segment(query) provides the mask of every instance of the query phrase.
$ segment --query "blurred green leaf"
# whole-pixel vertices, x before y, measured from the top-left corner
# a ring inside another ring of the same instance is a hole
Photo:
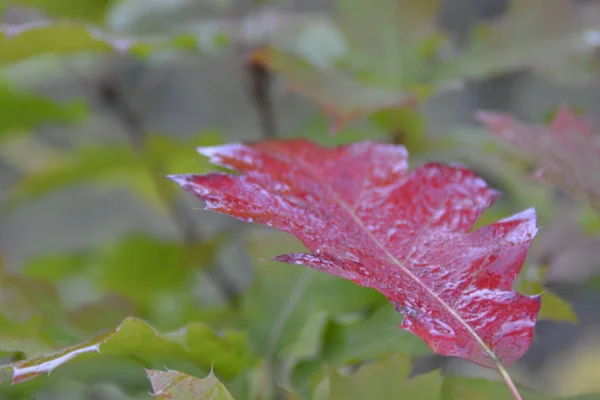
[[[201,379],[176,371],[170,371],[146,370],[149,379],[153,390],[153,396],[160,400],[172,399],[183,400],[235,400],[225,387],[212,372],[205,378]]]
[[[572,309],[570,304],[555,294],[543,287],[543,277],[540,277],[540,281],[533,281],[524,279],[520,279],[517,286],[517,291],[523,294],[529,295],[542,293],[542,306],[538,315],[538,319],[546,319],[578,323],[579,319]]]
[[[48,282],[55,283],[71,275],[78,273],[86,268],[92,260],[91,255],[85,252],[75,252],[77,253],[58,254],[44,255],[35,257],[27,262],[22,268],[23,273],[30,277],[43,280]]]
[[[114,185],[118,184],[133,190],[145,200],[163,208],[162,198],[156,192],[156,184],[163,184],[165,189],[175,197],[178,193],[175,187],[164,179],[164,184],[161,175],[176,173],[201,172],[208,169],[208,162],[196,154],[195,147],[214,145],[220,143],[219,135],[212,131],[208,131],[191,139],[178,141],[163,135],[149,135],[144,153],[141,157],[131,146],[116,144],[82,147],[54,159],[52,163],[26,176],[9,189],[7,207],[13,207],[28,199],[40,197],[72,185],[99,181]],[[161,170],[152,171],[157,165]]]
[[[350,49],[344,58],[344,65],[364,83],[394,88],[398,90],[409,89],[419,83],[428,83],[431,79],[431,65],[428,65],[436,51],[438,46],[442,44],[442,37],[436,25],[436,12],[439,0],[423,0],[416,2],[409,0],[377,0],[366,3],[352,0],[335,0],[336,8],[338,12],[342,31],[349,43]]]
[[[90,274],[92,281],[103,290],[122,295],[127,298],[131,299],[139,305],[151,306],[156,298],[166,293],[174,291],[189,290],[190,276],[197,262],[210,262],[212,256],[210,246],[196,249],[194,253],[183,244],[177,241],[170,242],[157,239],[141,234],[134,234],[120,240],[100,253],[95,263],[96,267]]]
[[[46,317],[52,318],[56,313],[59,308],[59,300],[53,287],[45,282],[30,278],[17,274],[11,274],[5,271],[0,271],[1,279],[2,295],[0,298],[0,312],[3,317],[10,320],[24,322],[32,318],[38,318],[42,315]]]
[[[68,312],[68,320],[70,324],[78,329],[82,334],[93,335],[103,331],[118,324],[129,316],[134,315],[135,311],[134,304],[122,297],[113,294],[104,296],[101,300],[88,303],[78,307],[73,310]]]
[[[341,365],[373,360],[395,352],[412,356],[421,355],[429,352],[428,348],[418,337],[398,328],[402,320],[402,316],[397,312],[391,304],[384,303],[379,306],[365,319],[361,319],[349,322],[336,321],[331,323],[326,332],[323,348],[323,360],[334,365]]]
[[[537,319],[548,319],[578,323],[579,319],[567,302],[552,292],[546,290],[538,293],[542,293],[542,306]]]
[[[335,315],[360,312],[372,305],[382,301],[382,296],[377,292],[329,275],[301,267],[270,261],[261,261],[257,266],[255,282],[244,298],[244,314],[247,324],[250,341],[258,353],[264,355],[268,358],[282,354],[281,352],[296,346],[304,347],[306,343],[301,345],[297,344],[301,337],[305,325],[310,318],[322,312]],[[251,256],[263,260],[267,257],[294,251],[302,251],[303,247],[295,238],[276,232],[261,235],[257,235],[253,238],[251,246]],[[306,333],[309,337],[319,330],[319,319],[315,323],[313,331]],[[314,336],[307,342],[312,343],[307,347],[314,349]],[[274,255],[272,249],[277,249]]]
[[[579,225],[586,234],[593,235],[600,233],[600,215],[594,211],[591,207],[582,206],[578,216]]]
[[[504,382],[496,382],[483,379],[467,378],[451,376],[444,378],[442,385],[442,395],[441,400],[513,400],[514,398]],[[581,400],[600,400],[600,395],[587,395],[572,397],[563,397],[559,396],[555,397],[549,394],[533,393],[519,387],[519,391],[524,400],[556,400],[560,399]]]
[[[0,66],[18,62],[30,58],[50,53],[55,54],[72,54],[80,52],[102,52],[114,50],[110,42],[99,33],[95,33],[85,26],[74,22],[62,21],[60,22],[42,22],[0,27]]]
[[[371,116],[376,125],[386,132],[391,136],[394,143],[404,145],[410,153],[408,154],[417,155],[426,145],[425,140],[425,122],[423,117],[417,109],[410,107],[402,107],[398,108],[380,110]]]
[[[308,356],[295,359],[290,371],[291,377],[291,386],[301,394],[306,395],[313,390],[323,375],[322,363],[327,363],[335,367],[339,367],[347,365],[355,365],[362,362],[371,362],[382,358],[394,353],[399,353],[409,356],[415,356],[431,352],[426,345],[417,337],[398,328],[402,318],[392,305],[383,300],[367,315],[359,315],[336,318],[331,317],[326,326],[317,331],[313,330],[313,337],[319,339],[318,345],[314,342],[313,351],[319,350],[312,357]],[[312,316],[302,330],[306,333],[307,327],[316,325]]]
[[[539,72],[549,74],[556,78],[565,78],[571,81],[583,75],[590,79],[594,73],[590,68],[594,49],[598,44],[593,39],[595,32],[599,27],[600,6],[594,2],[579,3],[566,0],[531,0],[523,2],[512,2],[510,10],[504,17],[488,23],[482,23],[470,46],[463,52],[459,52],[446,60],[442,69],[446,71],[447,75],[456,77],[483,78],[497,73],[529,67]]]
[[[6,365],[1,369],[13,371],[13,382],[19,383],[50,372],[61,365],[85,354],[131,356],[142,362],[149,362],[154,359],[182,359],[207,369],[214,367],[215,371],[227,379],[233,379],[254,361],[247,345],[246,337],[242,332],[228,331],[217,333],[206,325],[199,323],[189,324],[173,332],[160,334],[144,321],[136,318],[127,318],[115,329],[90,341],[41,357]]]
[[[411,399],[436,400],[440,398],[441,379],[436,371],[416,378],[408,379],[410,371],[410,363],[408,359],[402,356],[393,356],[377,363],[364,365],[356,372],[350,376],[342,375],[332,368],[329,369],[328,376],[331,400],[359,400],[382,399],[394,399],[398,398]]]
[[[377,128],[374,124],[370,124],[365,121],[361,123],[343,126],[335,135],[325,135],[322,133],[328,131],[331,121],[325,116],[320,114],[305,122],[297,131],[293,132],[294,137],[301,136],[315,141],[324,146],[336,146],[350,143],[362,140],[386,140],[387,133]]]
[[[274,48],[266,47],[254,52],[251,57],[251,62],[268,68],[283,75],[286,79],[288,87],[293,91],[307,97],[322,107],[323,111],[335,120],[332,130],[338,130],[351,120],[378,110],[402,106],[414,100],[412,96],[391,88],[380,88],[367,86],[355,80],[352,76],[340,71],[330,68],[318,68],[309,64],[302,59],[289,53],[285,53]]]
[[[102,23],[108,10],[112,4],[116,2],[115,0],[24,0],[8,0],[8,4],[4,5],[4,7],[13,5],[34,8],[43,12],[50,17],[71,18],[88,21]],[[0,5],[0,13],[3,8]]]
[[[190,49],[197,50],[201,43],[196,36],[190,33],[179,33],[171,35],[127,36],[113,34],[97,27],[70,20],[58,20],[54,21],[42,21],[13,25],[0,25],[0,67],[12,64],[43,55],[73,55],[79,53],[104,53],[113,51],[141,57],[145,57],[154,51],[165,49]]]
[[[321,106],[334,120],[333,130],[337,130],[350,120],[381,110],[396,108],[417,102],[421,98],[438,90],[433,79],[433,57],[443,42],[435,23],[437,0],[428,0],[419,2],[386,0],[363,3],[351,0],[338,0],[336,4],[342,32],[350,46],[337,45],[347,50],[342,55],[335,51],[336,57],[329,57],[329,65],[314,59],[313,52],[318,52],[320,43],[314,40],[313,45],[291,47],[276,43],[273,47],[260,49],[252,55],[251,62],[264,66],[283,75],[292,90],[307,97]]]
[[[47,123],[60,123],[58,124],[71,123],[79,120],[86,114],[86,108],[84,103],[80,102],[73,102],[62,105],[43,97],[28,93],[22,92],[13,87],[7,82],[0,78],[0,108],[2,111],[0,118],[0,138],[27,130],[28,128]]]
[[[0,353],[15,353],[19,356],[36,357],[50,352],[56,343],[64,343],[73,338],[76,332],[68,323],[62,308],[62,304],[57,292],[56,288],[46,282],[19,274],[5,271],[0,258],[0,318]]]
[[[298,338],[287,348],[283,350],[283,355],[285,358],[287,363],[294,362],[301,359],[309,359],[317,357],[321,351],[324,332],[328,321],[329,316],[327,312],[323,310],[321,310],[311,314],[300,331]]]

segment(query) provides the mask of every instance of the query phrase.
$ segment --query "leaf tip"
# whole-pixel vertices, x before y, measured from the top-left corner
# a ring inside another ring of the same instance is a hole
[[[537,222],[537,215],[536,211],[534,207],[532,207],[525,210],[504,219],[501,221],[506,222],[520,220],[533,224],[535,226]]]
[[[181,187],[183,187],[188,184],[189,179],[188,179],[187,175],[183,174],[171,174],[169,175],[165,175],[165,179],[166,178],[176,183]]]
[[[225,155],[234,153],[236,149],[239,150],[244,146],[240,143],[234,143],[230,144],[211,146],[200,146],[195,149],[200,154],[208,158],[212,164],[218,164],[222,161],[222,157]]]

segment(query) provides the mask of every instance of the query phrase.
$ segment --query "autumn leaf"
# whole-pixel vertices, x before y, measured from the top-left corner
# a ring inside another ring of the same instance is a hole
[[[214,164],[242,172],[241,176],[223,173],[175,175],[168,176],[189,192],[206,201],[208,209],[227,214],[243,220],[273,227],[298,237],[311,253],[295,253],[274,257],[277,261],[303,265],[351,280],[360,285],[373,288],[385,295],[405,317],[400,327],[422,338],[436,353],[461,357],[488,367],[495,367],[498,361],[509,364],[520,358],[531,344],[535,322],[540,306],[540,296],[524,296],[512,290],[513,283],[521,269],[529,246],[537,231],[533,208],[469,233],[480,214],[499,196],[479,176],[464,167],[430,163],[409,172],[407,151],[401,146],[363,142],[332,148],[324,148],[304,139],[246,144],[236,144],[198,149]]]
[[[485,124],[494,135],[515,146],[527,156],[531,158],[538,168],[534,176],[552,184],[560,188],[577,198],[581,199],[600,213],[600,150],[593,132],[591,128],[586,122],[567,107],[562,107],[558,112],[549,126],[531,125],[518,121],[506,114],[491,112],[478,112],[478,119]]]

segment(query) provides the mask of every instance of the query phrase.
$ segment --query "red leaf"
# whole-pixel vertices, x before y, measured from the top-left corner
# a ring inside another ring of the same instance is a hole
[[[532,341],[535,320],[540,307],[540,296],[524,296],[511,290],[513,281],[521,269],[528,248],[536,232],[535,213],[532,209],[469,233],[475,221],[499,194],[471,171],[459,166],[427,164],[409,173],[405,147],[365,142],[334,148],[323,148],[304,139],[247,144],[235,144],[198,150],[213,163],[240,171],[242,176],[219,173],[203,175],[177,175],[169,177],[187,191],[206,201],[207,208],[248,221],[274,227],[297,236],[312,253],[282,255],[274,259],[282,262],[305,265],[373,288],[384,294],[405,317],[401,327],[419,336],[437,353],[465,358],[482,365],[494,367],[496,357],[509,364],[523,355]]]
[[[479,112],[478,117],[494,135],[514,145],[532,157],[538,168],[535,176],[555,185],[576,197],[580,197],[595,209],[600,210],[600,149],[590,126],[567,107],[562,107],[548,127],[531,125],[520,122],[505,114],[489,112]]]

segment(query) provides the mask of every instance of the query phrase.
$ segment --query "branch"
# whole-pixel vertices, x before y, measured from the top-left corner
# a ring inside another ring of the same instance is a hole
[[[275,139],[278,137],[272,99],[271,92],[272,74],[268,69],[261,65],[254,63],[247,63],[245,67],[249,82],[249,86],[248,90],[258,113],[263,138],[268,139]]]
[[[142,156],[146,148],[147,131],[139,114],[125,98],[118,84],[111,79],[101,82],[99,90],[103,101],[111,108],[115,117],[123,127],[131,144],[141,157]],[[163,165],[159,162],[151,164],[143,156],[141,158],[145,165],[161,202],[170,215],[172,220],[178,229],[185,244],[189,246],[201,239],[202,235],[191,214],[178,198],[171,200],[171,191],[167,181],[155,171],[164,171]],[[234,283],[218,265],[204,269],[207,276],[232,308],[239,308],[238,290]]]

